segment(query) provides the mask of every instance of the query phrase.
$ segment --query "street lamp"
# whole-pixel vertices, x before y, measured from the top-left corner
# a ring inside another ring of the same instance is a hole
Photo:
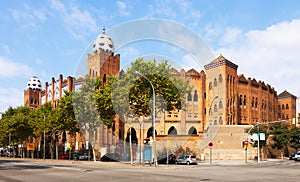
[[[43,112],[44,122],[44,132],[43,130],[44,137],[43,150],[43,160],[45,160],[45,115]]]
[[[154,87],[152,83],[149,79],[139,72],[137,71],[135,71],[136,74],[142,77],[147,80],[150,84],[152,89],[153,97],[152,116],[153,132],[153,138],[154,146],[153,144],[154,156],[154,164],[156,168],[157,164],[156,151],[156,145],[155,130],[155,92]]]
[[[210,107],[210,121],[209,126],[210,124],[209,132],[210,140],[209,144],[210,150],[210,164],[212,164],[212,145],[213,147],[212,138],[212,105],[214,101],[214,100],[218,98],[218,96],[215,96],[211,102]]]

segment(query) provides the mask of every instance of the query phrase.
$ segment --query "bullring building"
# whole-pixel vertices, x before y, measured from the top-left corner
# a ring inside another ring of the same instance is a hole
[[[201,140],[208,129],[210,125],[224,126],[241,125],[254,125],[258,122],[274,121],[279,120],[290,120],[296,117],[296,97],[287,91],[278,94],[274,87],[263,81],[252,78],[246,77],[242,74],[238,74],[238,66],[221,55],[204,66],[204,70],[197,70],[193,69],[187,70],[177,70],[173,68],[171,70],[174,76],[178,76],[189,81],[193,89],[187,96],[185,110],[177,110],[159,115],[156,119],[155,132],[157,136],[157,140],[163,141],[166,136],[173,142],[184,146],[184,141],[192,140],[197,141]],[[95,134],[95,150],[101,155],[109,151],[118,152],[125,152],[126,147],[117,148],[129,141],[127,132],[131,127],[132,141],[136,146],[141,145],[146,141],[151,140],[152,123],[150,118],[135,118],[129,123],[121,122],[117,116],[114,129],[111,129],[100,123],[98,130]],[[27,88],[24,92],[24,105],[32,108],[36,108],[50,101],[55,108],[60,98],[64,97],[64,90],[73,92],[79,90],[83,81],[83,77],[75,78],[68,75],[65,79],[62,74],[57,79],[53,78],[48,82],[42,84],[37,77],[32,77],[28,82]],[[112,39],[104,31],[94,41],[92,52],[87,55],[87,74],[92,77],[100,77],[104,87],[109,76],[116,75],[120,72],[120,67],[121,55],[114,52],[114,45]],[[61,137],[67,138],[66,141],[61,141],[62,147],[66,142],[71,144],[71,150],[74,151],[86,150],[86,141],[85,137],[79,134],[74,138],[70,137],[66,131]],[[164,147],[158,145],[158,151]],[[137,146],[136,151],[140,150]],[[196,146],[193,150],[197,150]]]

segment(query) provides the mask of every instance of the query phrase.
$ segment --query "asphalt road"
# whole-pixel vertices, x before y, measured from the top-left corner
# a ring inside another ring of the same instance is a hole
[[[11,182],[29,181],[32,182],[46,182],[59,181],[66,182],[70,181],[75,182],[102,181],[109,182],[113,181],[130,182],[141,181],[145,182],[152,181],[173,181],[187,182],[212,181],[265,181],[274,181],[286,182],[291,181],[293,182],[300,181],[300,162],[297,162],[285,160],[266,161],[260,163],[250,162],[246,164],[241,161],[236,162],[234,161],[217,161],[212,165],[205,163],[200,163],[197,165],[190,166],[182,165],[172,165],[168,166],[164,165],[159,165],[158,167],[138,165],[132,166],[129,164],[117,163],[70,161],[33,160],[11,159],[4,159],[0,158],[0,181]]]

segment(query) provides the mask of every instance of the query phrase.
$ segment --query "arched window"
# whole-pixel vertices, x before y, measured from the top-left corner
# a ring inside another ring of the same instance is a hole
[[[281,114],[279,112],[278,114],[278,118],[281,118]]]
[[[168,135],[177,135],[177,131],[175,127],[173,126],[172,125],[168,131]]]
[[[204,99],[206,99],[206,92],[204,92]]]
[[[192,95],[190,91],[188,94],[188,101],[192,101]]]
[[[256,98],[255,101],[255,108],[257,108],[258,104],[258,98]]]
[[[215,104],[214,107],[214,112],[217,112],[217,104]]]
[[[94,77],[94,69],[92,72],[92,77]]]
[[[206,108],[204,108],[204,114],[206,114]]]
[[[217,80],[218,79],[214,78],[214,86],[217,86]]]
[[[253,109],[254,106],[254,97],[252,97],[252,102],[251,105]]]
[[[209,85],[209,89],[212,89],[212,83],[210,81]]]
[[[279,104],[278,106],[278,110],[282,109],[281,108]]]
[[[219,109],[222,109],[223,108],[222,101],[219,101]]]
[[[284,104],[282,104],[282,110],[286,109],[285,108]]]
[[[219,125],[222,125],[223,124],[223,120],[222,117],[219,117]]]
[[[222,74],[219,74],[219,81],[221,84],[222,80]]]
[[[195,127],[193,126],[189,129],[188,134],[189,135],[197,135],[197,131]]]
[[[283,120],[285,117],[283,113],[282,116]]]
[[[239,105],[241,106],[243,102],[242,101],[242,95],[240,95],[239,100]]]
[[[289,105],[287,103],[286,105],[286,109],[289,109]]]
[[[244,105],[245,107],[247,102],[246,99],[246,95],[244,95]]]
[[[198,97],[197,90],[195,90],[194,93],[194,101],[197,102],[198,101]]]

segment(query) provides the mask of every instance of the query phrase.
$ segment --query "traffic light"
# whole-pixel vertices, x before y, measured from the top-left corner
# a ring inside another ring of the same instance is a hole
[[[243,141],[242,143],[244,150],[246,150],[248,146],[248,140]]]

